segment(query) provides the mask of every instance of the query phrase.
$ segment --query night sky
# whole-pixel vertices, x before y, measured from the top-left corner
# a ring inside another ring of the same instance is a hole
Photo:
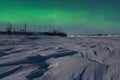
[[[70,34],[81,34],[106,33],[120,33],[120,0],[0,0],[0,28],[3,28],[3,24],[9,21],[10,22],[14,24],[29,24],[29,28],[32,29],[36,28],[36,27],[41,29],[44,30],[57,27],[59,26],[63,28],[62,29]]]

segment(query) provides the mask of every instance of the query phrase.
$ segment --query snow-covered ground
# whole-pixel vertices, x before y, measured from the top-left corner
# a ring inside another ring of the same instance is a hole
[[[12,36],[4,35],[0,35],[0,80],[120,80],[120,36],[118,35],[97,37],[97,36],[91,37],[93,36],[87,36],[73,37],[75,36],[69,37],[60,37],[34,36],[20,36],[10,35]]]

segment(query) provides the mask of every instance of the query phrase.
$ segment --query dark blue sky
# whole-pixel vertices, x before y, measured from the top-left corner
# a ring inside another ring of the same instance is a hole
[[[66,31],[71,34],[75,34],[98,33],[119,33],[120,27],[120,0],[0,0],[0,20],[1,26],[0,24],[0,29],[4,28],[6,27],[2,25],[8,21],[14,24],[28,24],[30,29],[35,29],[39,28],[42,30],[44,30],[49,29],[49,25],[51,29],[56,27],[58,26],[62,26],[63,30]],[[43,26],[40,26],[41,25]]]

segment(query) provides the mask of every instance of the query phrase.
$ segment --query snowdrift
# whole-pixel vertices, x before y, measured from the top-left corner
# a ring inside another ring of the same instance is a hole
[[[96,36],[92,37],[90,36],[82,37],[59,37],[39,36],[33,36],[13,35],[0,35],[0,80],[120,80],[120,36],[114,36],[116,35],[110,36],[105,37],[107,36],[100,37]]]

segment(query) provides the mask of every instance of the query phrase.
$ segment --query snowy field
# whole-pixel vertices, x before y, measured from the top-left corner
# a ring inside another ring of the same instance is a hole
[[[94,36],[95,37],[90,36],[68,37],[60,37],[34,36],[20,36],[10,35],[12,36],[4,35],[0,35],[0,80],[120,80],[120,36],[115,35],[111,36],[104,36],[100,37]]]

